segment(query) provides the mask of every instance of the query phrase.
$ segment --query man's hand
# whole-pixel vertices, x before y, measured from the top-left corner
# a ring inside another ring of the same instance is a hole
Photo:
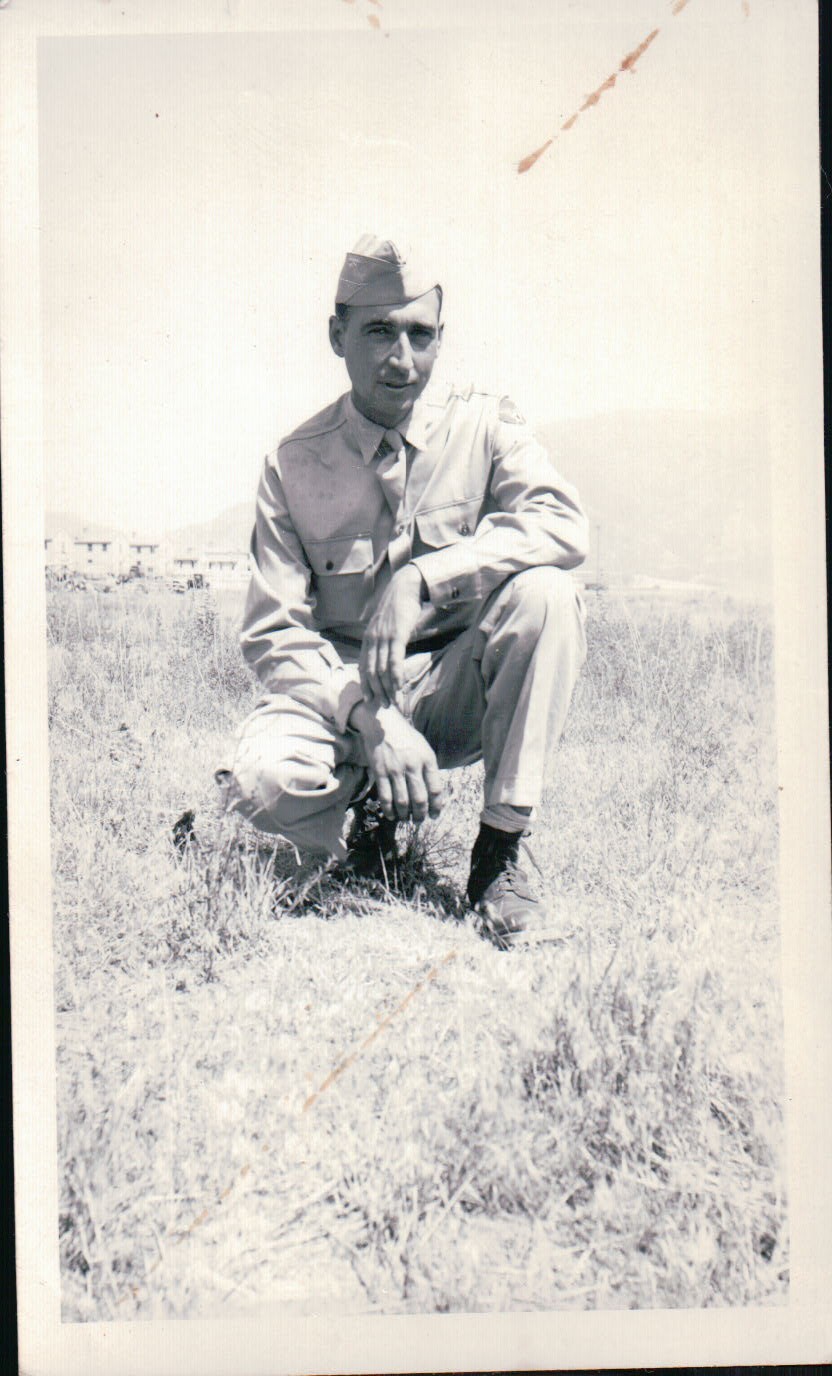
[[[439,816],[443,800],[443,786],[435,755],[427,741],[394,705],[371,705],[361,701],[350,712],[349,724],[360,736],[370,772],[375,780],[379,802],[386,818],[422,822],[428,814],[434,818]]]
[[[406,565],[393,575],[364,633],[359,662],[359,671],[362,687],[366,697],[390,704],[394,703],[397,692],[402,688],[406,646],[418,621],[422,608],[421,603],[422,577],[415,565]]]

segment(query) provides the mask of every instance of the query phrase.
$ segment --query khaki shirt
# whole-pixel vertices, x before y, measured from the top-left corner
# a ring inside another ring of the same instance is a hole
[[[254,569],[248,594],[241,637],[244,655],[267,690],[283,692],[309,705],[344,731],[349,713],[362,696],[357,666],[362,633],[391,575],[387,549],[407,531],[411,561],[419,568],[430,595],[412,639],[422,648],[443,643],[470,624],[482,599],[511,575],[538,564],[570,569],[586,558],[589,528],[574,488],[557,474],[544,447],[532,436],[509,398],[445,388],[441,391],[427,389],[400,430],[406,439],[407,479],[401,509],[394,516],[375,471],[384,429],[359,413],[348,393],[295,430],[266,458],[258,492],[252,550]]]

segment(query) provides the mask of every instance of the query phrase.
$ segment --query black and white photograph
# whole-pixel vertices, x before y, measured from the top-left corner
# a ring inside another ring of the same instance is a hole
[[[570,0],[448,5],[397,0],[179,4],[82,0],[74,14],[45,0],[35,22],[0,9],[0,57],[16,79],[30,150],[6,233],[4,551],[8,607],[10,841],[21,1330],[34,1345],[38,1293],[53,1334],[37,1370],[168,1370],[258,1371],[423,1369],[402,1335],[425,1335],[433,1370],[667,1360],[686,1333],[685,1361],[820,1359],[831,1339],[820,1301],[829,1275],[829,1192],[815,1192],[829,1143],[829,900],[819,295],[816,240],[816,7],[763,0]],[[0,126],[5,166],[20,168],[10,96]]]

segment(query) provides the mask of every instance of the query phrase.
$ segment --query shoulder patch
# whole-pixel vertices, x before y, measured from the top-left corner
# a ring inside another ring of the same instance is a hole
[[[522,425],[526,423],[525,418],[511,398],[508,396],[503,396],[500,400],[498,410],[498,417],[500,421]]]

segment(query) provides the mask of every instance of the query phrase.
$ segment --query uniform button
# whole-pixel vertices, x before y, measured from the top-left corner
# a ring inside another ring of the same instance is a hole
[[[334,564],[332,560],[327,560],[325,564],[326,570],[331,570],[334,568]]]
[[[470,528],[467,522],[464,522],[460,528],[460,533],[464,536],[470,535]]]
[[[395,527],[395,531],[396,535],[400,535],[404,532],[405,528],[404,524],[400,524]]]
[[[459,597],[459,588],[452,588],[451,595],[452,599],[455,599]]]

